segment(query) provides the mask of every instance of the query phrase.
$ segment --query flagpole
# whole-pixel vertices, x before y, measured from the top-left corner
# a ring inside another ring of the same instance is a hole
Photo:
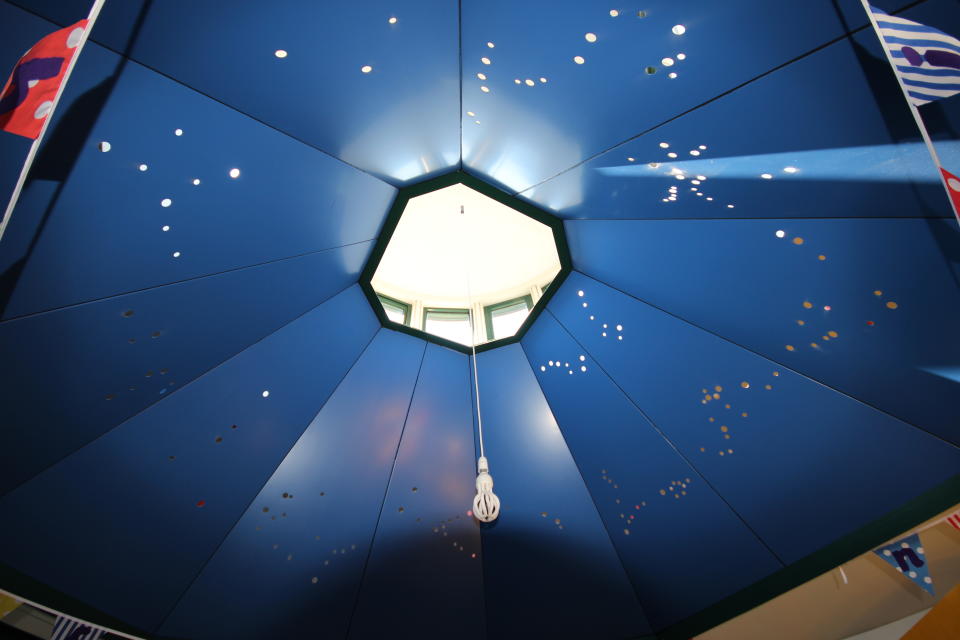
[[[35,160],[39,148],[73,70],[104,4],[105,0],[95,0],[87,18],[87,24],[83,31],[75,52],[72,56],[56,94],[50,111],[44,120],[40,133],[31,146],[10,199],[0,222],[0,242],[3,236],[26,181],[27,176]]]
[[[881,46],[895,76],[921,134],[923,140],[936,166],[938,176],[947,196],[947,200],[960,226],[960,215],[953,203],[949,187],[941,170],[942,166],[937,153],[927,130],[917,107],[912,101],[899,73],[895,62],[884,40],[875,16],[871,10],[868,0],[860,0],[873,28],[875,34],[878,38]]]

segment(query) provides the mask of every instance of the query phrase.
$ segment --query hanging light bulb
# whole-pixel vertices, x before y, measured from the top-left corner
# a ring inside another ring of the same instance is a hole
[[[478,475],[476,481],[477,493],[473,502],[473,513],[476,518],[482,522],[491,522],[497,519],[500,509],[500,504],[499,499],[493,492],[493,480],[489,472],[487,457],[481,456],[478,461]]]

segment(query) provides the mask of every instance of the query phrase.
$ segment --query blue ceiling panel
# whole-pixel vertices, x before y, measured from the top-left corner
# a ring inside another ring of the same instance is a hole
[[[253,640],[315,636],[340,640],[454,636],[458,640],[688,638],[800,583],[941,511],[960,475],[960,229],[860,0],[648,0],[644,6],[544,0],[309,1],[107,0],[47,132],[0,246],[0,360],[9,370],[0,391],[0,588],[76,617],[172,640]],[[398,190],[453,171],[468,173],[564,219],[558,245],[579,271],[549,290],[523,337],[473,357],[381,325],[376,297],[356,284],[381,234],[394,228]],[[93,0],[0,0],[0,72],[44,35],[85,17]],[[919,107],[945,167],[960,175],[960,95]],[[960,37],[960,0],[870,0],[882,8]],[[480,419],[502,509],[493,524],[472,517]],[[12,191],[31,141],[0,131],[0,193]]]
[[[0,466],[0,495],[249,346],[354,283],[367,255],[368,242],[189,281],[0,323],[0,359],[18,370],[0,389],[0,451],[17,451],[17,456]]]
[[[358,286],[354,286],[244,351],[197,380],[135,416],[0,499],[4,525],[0,530],[0,562],[140,628],[153,629],[160,623],[297,440],[378,329],[377,321]]]
[[[412,637],[456,637],[465,640],[484,640],[485,635],[481,545],[479,523],[467,515],[475,492],[475,458],[471,385],[467,357],[450,349],[428,344],[364,579],[349,634],[350,640],[383,638],[401,635]]]
[[[855,397],[955,443],[960,443],[957,396],[960,391],[960,342],[955,339],[960,320],[960,291],[949,267],[960,253],[960,233],[954,220],[838,220],[584,221],[565,222],[575,267],[589,275]]]
[[[664,628],[753,583],[783,566],[702,477],[694,466],[664,438],[550,314],[546,312],[521,342],[579,469],[640,598],[641,603],[654,628]],[[710,522],[710,537],[703,539],[702,524]]]
[[[43,154],[14,216],[0,255],[2,267],[26,261],[5,313],[6,318],[310,252],[374,239],[397,190],[388,185],[138,65],[120,63],[118,56],[94,45],[85,48],[43,148]],[[110,142],[110,152],[99,151],[100,141]],[[239,178],[230,178],[232,168],[240,169]]]
[[[458,3],[435,0],[403,4],[382,0],[362,2],[316,2],[309,0],[282,0],[270,3],[268,11],[258,4],[241,6],[210,0],[170,0],[107,3],[92,37],[117,51],[128,51],[131,58],[312,146],[398,185],[458,167],[460,157]],[[76,17],[72,0],[19,0],[21,4],[63,23]],[[288,55],[281,59],[274,54],[283,49]],[[368,74],[360,71],[365,65],[373,68]]]
[[[237,522],[160,630],[161,636],[244,639],[310,637],[322,628],[322,637],[345,638],[400,440],[426,345],[424,341],[392,331],[381,330]]]
[[[485,450],[502,508],[498,520],[482,529],[484,572],[488,637],[501,639],[542,637],[620,639],[649,632],[649,626],[596,508],[519,343],[479,354],[477,364]]]
[[[524,197],[567,218],[618,219],[658,218],[889,217],[952,216],[938,173],[924,145],[895,78],[873,33],[864,31],[855,41],[842,40],[614,149],[523,193]],[[960,166],[960,142],[952,141],[941,148],[944,163]]]
[[[620,386],[784,563],[794,562],[844,535],[855,531],[960,472],[960,449],[892,417],[585,276],[575,271],[565,282],[548,307],[592,359]]]
[[[521,4],[499,0],[463,3],[463,166],[514,190],[521,191],[615,145],[840,36],[845,30],[832,0],[810,0],[800,3],[757,0],[671,2],[667,0],[647,3],[640,18],[636,7],[613,7],[610,3],[592,2],[559,3],[542,0]],[[855,12],[856,0],[843,0],[842,4],[857,26],[867,23],[865,14]],[[684,25],[686,33],[675,36],[673,26]],[[666,67],[663,58],[674,60],[672,66]],[[657,69],[652,75],[645,72],[648,66]]]

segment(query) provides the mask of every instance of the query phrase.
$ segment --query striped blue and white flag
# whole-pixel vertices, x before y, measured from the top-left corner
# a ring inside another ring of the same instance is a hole
[[[49,640],[100,640],[106,631],[103,630],[65,616],[58,616],[54,625],[52,634]]]
[[[870,9],[884,44],[893,60],[894,66],[903,83],[912,103],[917,106],[960,93],[960,40],[937,29],[887,13],[871,5]]]

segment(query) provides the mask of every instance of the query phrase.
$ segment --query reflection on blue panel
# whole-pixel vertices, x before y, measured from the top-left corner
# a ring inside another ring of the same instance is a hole
[[[955,446],[812,381],[792,371],[574,271],[547,307],[591,356],[611,376],[782,560],[790,563],[863,526],[955,475],[960,469],[960,451]]]
[[[152,629],[158,625],[289,450],[379,327],[361,290],[356,285],[249,348],[207,374],[139,414],[0,499],[5,527],[0,528],[0,561],[63,592],[141,628]]]
[[[376,536],[350,629],[350,639],[381,639],[392,636],[421,637],[456,637],[466,640],[486,638],[480,534],[477,522],[467,514],[475,491],[475,459],[468,357],[443,347],[428,343]]]
[[[463,2],[463,159],[466,167],[518,191],[528,187],[816,47],[842,34],[843,25],[831,0],[771,3],[762,0],[653,2],[642,8],[620,8],[614,16],[606,3],[511,2]],[[579,202],[576,185],[571,184],[565,196]],[[675,25],[686,27],[682,36],[672,32]],[[862,10],[855,27],[867,22]],[[589,179],[579,168],[570,173]],[[535,198],[549,206],[552,198]],[[781,105],[780,98],[764,103]]]
[[[380,331],[320,412],[273,473],[160,630],[161,635],[177,637],[248,639],[309,637],[322,630],[322,637],[345,638],[357,592],[424,353],[425,341],[390,331]]]
[[[0,323],[0,360],[16,367],[17,375],[8,377],[0,390],[0,451],[18,452],[0,467],[0,495],[174,391],[349,286],[357,277],[365,259],[369,242],[295,258]]]
[[[548,312],[541,316],[524,339],[522,344],[599,512],[638,593],[641,604],[654,628],[662,629],[783,567],[772,554],[674,447],[663,438],[593,360]],[[709,536],[704,536],[704,523],[708,523]]]
[[[488,634],[490,638],[626,638],[649,632],[649,625],[586,487],[519,343],[479,354],[477,363],[485,450],[503,511],[497,521],[483,530],[484,572]]]
[[[123,51],[138,19],[141,7],[149,5],[130,52],[132,58],[353,165],[398,184],[429,174],[446,172],[459,164],[459,69],[457,4],[438,0],[404,4],[382,0],[362,2],[315,2],[308,0],[282,0],[269,4],[238,7],[234,4],[188,0],[167,0],[149,3],[129,1],[107,3],[92,38]],[[69,0],[19,0],[61,20],[72,14]],[[287,51],[284,59],[275,56],[277,50]]]
[[[960,292],[945,260],[953,263],[960,254],[960,234],[954,220],[846,220],[682,221],[567,221],[566,227],[575,266],[586,273],[705,328],[762,353],[801,372],[956,443],[960,443],[956,397],[960,389],[954,381],[926,373],[924,369],[960,364],[960,343],[955,338],[960,321]]]
[[[941,182],[926,145],[922,142],[795,151],[709,159],[687,159],[664,163],[651,163],[658,166],[630,164],[598,168],[600,175],[634,179],[667,177],[674,179],[679,174],[696,180],[701,174],[707,178],[765,180],[779,179],[800,182],[806,181],[909,182],[937,184]],[[943,165],[950,166],[960,165],[960,141],[949,141],[939,144]],[[704,185],[695,191],[708,190]]]
[[[710,218],[932,216],[951,214],[940,180],[876,38],[870,32],[854,41],[841,41],[679,118],[522,194],[566,218]],[[960,158],[956,145],[942,147],[943,161]]]
[[[119,69],[119,57],[93,44],[85,48],[55,118],[31,182],[14,214],[9,233],[12,244],[0,253],[4,265],[27,259],[4,318],[315,251],[374,239],[396,189],[133,63],[125,65],[118,79],[110,76]],[[101,139],[111,143],[110,152],[97,150]],[[36,234],[36,245],[25,253]]]

